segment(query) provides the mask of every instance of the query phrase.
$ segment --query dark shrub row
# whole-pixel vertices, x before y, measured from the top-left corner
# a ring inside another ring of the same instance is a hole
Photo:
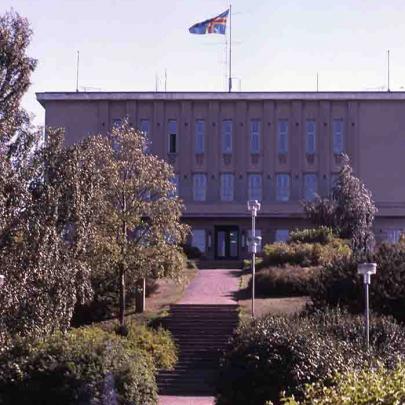
[[[335,236],[332,229],[328,227],[324,226],[319,226],[321,227],[307,229],[297,230],[290,233],[287,243],[318,243],[324,245],[332,242],[335,238]]]
[[[279,403],[281,391],[286,391],[287,395],[294,395],[299,399],[303,395],[305,384],[320,381],[328,382],[333,373],[360,369],[371,361],[380,361],[389,366],[394,365],[398,357],[403,357],[405,353],[405,337],[404,330],[394,322],[383,318],[373,318],[371,325],[371,352],[367,356],[363,349],[363,318],[340,313],[339,311],[327,311],[311,315],[288,318],[270,316],[242,325],[235,334],[222,361],[217,400],[217,405],[261,405],[270,400]]]
[[[130,332],[128,337],[124,338],[95,327],[75,329],[66,334],[58,333],[42,340],[33,341],[21,340],[8,350],[3,351],[0,355],[0,388],[2,405],[18,405],[39,404],[43,405],[92,404],[118,404],[122,405],[157,404],[157,390],[155,376],[157,366],[172,366],[176,357],[173,344],[165,332],[157,332],[156,335],[143,329],[129,328]]]
[[[401,322],[405,322],[405,244],[383,244],[378,247],[373,259],[377,264],[377,274],[373,276],[370,288],[370,304],[374,311],[383,314],[391,315]],[[357,313],[362,311],[364,307],[363,280],[357,273],[357,263],[351,258],[335,260],[330,264],[321,269],[314,281],[313,287],[309,292],[315,308],[324,308],[328,306],[341,306],[347,308],[350,312]]]

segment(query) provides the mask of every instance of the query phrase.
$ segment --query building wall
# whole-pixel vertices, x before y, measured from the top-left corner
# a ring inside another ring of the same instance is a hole
[[[147,119],[150,123],[151,152],[170,162],[179,178],[179,193],[186,203],[184,218],[194,226],[206,229],[207,239],[215,224],[226,223],[239,224],[241,238],[250,225],[246,205],[248,197],[248,174],[262,175],[262,208],[260,212],[264,240],[274,240],[276,228],[291,229],[303,223],[300,201],[304,198],[304,174],[316,174],[319,194],[327,196],[334,176],[339,170],[342,158],[333,152],[333,132],[334,120],[342,120],[344,150],[349,156],[355,172],[372,192],[379,210],[376,226],[377,237],[384,239],[391,230],[405,229],[405,182],[402,177],[405,172],[405,97],[378,95],[370,98],[368,93],[347,93],[346,97],[323,96],[316,93],[305,93],[292,99],[287,93],[273,97],[271,93],[262,93],[256,99],[254,94],[234,96],[216,95],[201,97],[201,93],[191,93],[188,98],[174,94],[147,93],[148,97],[137,97],[137,93],[123,93],[120,98],[109,92],[105,97],[93,98],[91,92],[80,99],[61,94],[57,97],[38,97],[46,110],[46,126],[65,127],[67,143],[74,143],[93,133],[109,133],[115,120],[127,117],[131,125],[138,126],[141,120]],[[232,202],[220,202],[220,176],[224,173],[234,174],[234,198]],[[202,202],[193,201],[193,176],[196,172],[207,175],[207,199]],[[280,173],[290,174],[290,199],[286,202],[276,201],[276,176]],[[223,120],[231,120],[233,124],[233,153],[227,156],[221,152]],[[288,120],[288,154],[282,155],[277,152],[277,130],[279,120]],[[261,120],[261,146],[258,154],[250,154],[250,120]],[[316,124],[316,153],[308,155],[305,151],[306,120],[314,120]],[[205,120],[205,154],[195,154],[195,120]],[[169,154],[168,120],[177,120],[177,153]]]

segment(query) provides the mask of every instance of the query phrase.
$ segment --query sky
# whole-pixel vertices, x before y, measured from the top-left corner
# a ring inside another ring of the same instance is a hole
[[[225,35],[192,35],[187,30],[193,24],[215,16],[226,10],[230,2],[223,0],[0,0],[0,14],[12,8],[30,21],[33,35],[28,54],[38,60],[38,66],[32,77],[32,85],[23,100],[23,106],[35,116],[34,123],[41,125],[44,121],[44,110],[36,100],[35,91],[76,91],[76,51],[80,50],[79,91],[155,91],[158,76],[158,89],[164,91],[165,71],[167,72],[167,91],[226,91],[226,53]],[[405,13],[405,0],[232,0],[232,58],[234,89],[245,91],[316,91],[316,74],[319,73],[319,91],[357,90],[387,90],[387,49],[391,51],[391,90],[405,90],[405,25],[402,20]]]

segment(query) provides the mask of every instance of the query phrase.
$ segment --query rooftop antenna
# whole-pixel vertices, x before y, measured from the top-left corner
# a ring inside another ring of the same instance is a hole
[[[77,69],[76,76],[76,92],[79,92],[79,60],[80,62],[79,55],[79,50],[77,50],[77,64],[76,69],[77,67],[76,71]]]
[[[392,91],[390,89],[390,50],[388,50],[387,53],[387,63],[388,61],[387,68],[387,90],[388,92]]]
[[[165,67],[165,76],[164,89],[165,93],[167,90],[167,70]]]
[[[158,92],[158,82],[159,80],[158,75],[159,74],[155,73],[155,92]]]
[[[233,5],[229,4],[229,61],[228,59],[229,66],[229,70],[228,87],[228,91],[231,92],[232,90],[232,6]]]
[[[316,76],[316,91],[319,92],[319,74],[317,71]]]

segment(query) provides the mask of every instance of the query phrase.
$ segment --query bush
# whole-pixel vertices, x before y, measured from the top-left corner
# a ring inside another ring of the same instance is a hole
[[[276,297],[297,296],[308,295],[308,290],[316,273],[319,268],[313,267],[286,266],[284,267],[273,267],[262,269],[256,273],[256,291],[258,295],[266,297]]]
[[[301,399],[305,389],[305,384],[320,381],[328,382],[334,373],[360,369],[378,360],[389,366],[394,365],[397,358],[405,357],[405,341],[404,330],[393,321],[382,318],[371,318],[371,349],[368,357],[363,349],[363,318],[351,316],[337,311],[328,311],[309,316],[279,317],[268,316],[242,325],[235,333],[221,362],[221,371],[218,388],[217,405],[261,405],[270,400],[279,403],[280,391],[286,391],[287,395],[295,395]]]
[[[266,244],[263,249],[263,260],[259,267],[279,266],[287,264],[305,267],[312,266],[324,265],[335,260],[351,256],[351,249],[342,239],[333,239],[330,243],[323,245],[319,243],[309,244],[311,243],[291,243],[287,244],[283,243]]]
[[[331,243],[334,238],[333,230],[330,228],[325,226],[321,226],[317,228],[297,230],[290,233],[287,243],[318,243],[324,245]]]
[[[405,322],[405,244],[392,245],[388,244],[381,244],[377,250],[373,259],[377,264],[377,274],[373,277],[370,289],[370,305],[375,312],[394,316],[398,321]],[[314,308],[323,308],[329,306],[341,306],[347,308],[350,312],[357,313],[362,311],[364,307],[363,284],[362,277],[357,274],[357,263],[352,257],[334,261],[320,270],[314,282],[314,286],[309,290]]]
[[[58,333],[40,341],[19,340],[11,349],[2,353],[0,360],[0,388],[2,405],[17,404],[21,405],[35,404],[48,405],[111,403],[128,404],[157,404],[157,389],[154,375],[155,371],[152,359],[143,351],[131,348],[124,339],[95,327],[76,329],[65,335]]]
[[[187,257],[187,259],[199,259],[202,255],[202,254],[198,247],[193,246],[186,244],[184,246],[183,244],[183,249],[184,253]]]
[[[308,385],[305,390],[304,400],[300,401],[295,400],[293,397],[283,398],[282,403],[286,405],[310,405],[314,404],[323,405],[337,405],[348,404],[352,405],[375,404],[401,404],[405,403],[405,364],[398,364],[393,371],[382,366],[370,370],[354,371],[336,375],[334,378],[331,386],[326,386],[321,383]]]

